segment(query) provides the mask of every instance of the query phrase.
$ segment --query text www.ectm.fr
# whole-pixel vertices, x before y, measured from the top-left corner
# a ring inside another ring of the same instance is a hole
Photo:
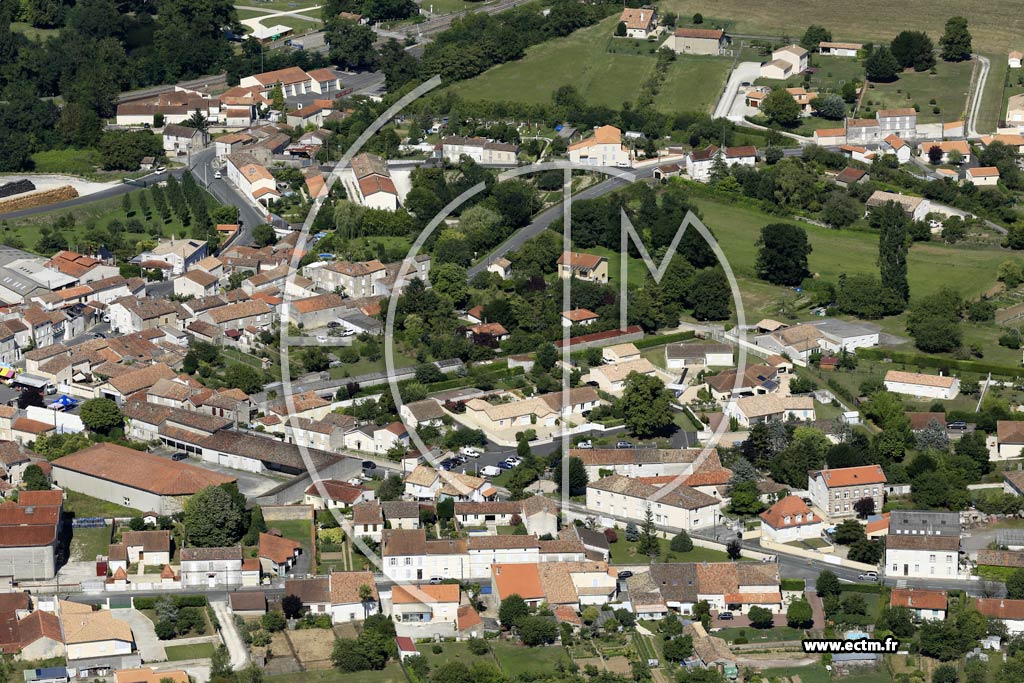
[[[887,636],[884,640],[870,639],[857,639],[853,640],[837,639],[810,639],[801,641],[805,653],[894,653],[899,650],[899,641],[891,636]]]

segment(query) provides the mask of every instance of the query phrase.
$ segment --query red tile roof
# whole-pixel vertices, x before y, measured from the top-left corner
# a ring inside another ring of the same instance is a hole
[[[945,591],[909,588],[894,588],[891,594],[890,607],[903,607],[915,609],[947,610],[947,595]]]

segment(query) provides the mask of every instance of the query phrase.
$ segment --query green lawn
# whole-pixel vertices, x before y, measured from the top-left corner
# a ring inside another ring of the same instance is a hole
[[[235,4],[251,7],[265,8],[267,12],[259,13],[249,11],[253,14],[264,14],[282,11],[299,11],[310,8],[316,7],[322,3],[312,1],[282,0],[245,0]],[[320,10],[317,9],[307,12],[313,16],[320,16]],[[247,10],[238,10],[240,16]]]
[[[423,9],[438,15],[448,14],[466,10],[478,10],[482,7],[490,4],[489,0],[484,2],[471,2],[467,0],[425,0],[420,4]]]
[[[743,628],[725,628],[713,634],[731,643],[737,638],[744,637],[751,643],[789,641],[800,640],[804,638],[804,631],[787,627],[775,627],[767,629],[758,629],[750,627]]]
[[[713,562],[728,561],[729,559],[725,552],[697,547],[687,553],[676,553],[671,551],[669,547],[670,541],[666,539],[658,539],[660,550],[657,561],[684,562]],[[625,541],[625,530],[619,529],[617,542],[610,545],[611,555],[611,563],[617,565],[640,564],[648,564],[652,559],[636,554],[636,542]]]
[[[11,31],[15,33],[20,33],[28,38],[33,40],[38,39],[45,39],[56,35],[60,29],[47,29],[34,27],[27,23],[21,22],[11,22],[10,27]]]
[[[831,679],[828,673],[822,665],[818,664],[809,666],[766,669],[760,675],[770,678],[776,677],[778,678],[799,676],[801,683],[829,683]],[[842,677],[844,682],[851,680],[852,678]]]
[[[349,364],[344,362],[339,367],[330,368],[329,373],[331,378],[336,379],[346,377],[353,377],[376,372],[382,372],[386,370],[385,362],[383,358],[373,361],[362,359],[358,362]],[[414,366],[418,364],[415,358],[404,356],[396,350],[394,357],[394,364],[396,368],[402,368]]]
[[[858,80],[864,81],[864,70],[862,62],[856,58],[825,56],[815,54],[811,56],[810,67],[818,69],[811,76],[809,81],[808,90],[824,93],[838,93],[845,82]],[[763,84],[775,87],[781,84],[785,87],[805,87],[802,75],[796,75],[784,81],[780,81],[760,78],[754,82],[759,85]],[[833,122],[832,127],[838,127],[842,122]]]
[[[269,17],[267,13],[248,10],[238,10],[239,19],[248,19],[260,17],[268,17],[261,21],[261,24],[266,27],[281,25],[289,27],[296,33],[300,33],[307,32],[318,29],[323,23],[311,21],[295,16],[283,16]],[[319,16],[319,10],[315,10],[308,15],[314,17]],[[252,32],[249,25],[243,25],[247,34]]]
[[[111,539],[111,530],[109,526],[99,528],[84,528],[74,529],[70,546],[70,557],[77,561],[90,562],[94,561],[97,555],[107,555],[108,550]]]
[[[592,253],[604,256],[608,259],[608,267],[609,281],[618,283],[620,275],[622,253],[618,250],[613,250],[602,247],[593,247],[586,249],[586,253]],[[627,255],[628,284],[635,286],[641,286],[649,273],[646,265],[642,259],[632,257]]]
[[[433,653],[433,644],[421,644],[417,645],[417,649],[431,667],[432,669],[448,661],[464,661],[469,665],[473,662],[479,659],[490,659],[490,655],[478,656],[471,653],[468,649],[468,643],[464,642],[445,642],[439,644],[442,648],[442,652],[438,654]]]
[[[165,649],[168,661],[178,661],[200,659],[209,659],[214,654],[215,648],[214,643],[197,643],[199,644],[186,645],[166,646]]]
[[[873,117],[876,110],[882,109],[919,106],[918,123],[950,122],[963,119],[974,61],[957,63],[940,62],[936,67],[937,73],[907,71],[900,74],[895,82],[874,84],[864,96],[858,117]],[[938,106],[940,110],[939,114],[933,113],[933,106]],[[936,99],[936,105],[930,103],[931,99]]]
[[[92,497],[76,491],[66,490],[65,500],[63,505],[65,512],[73,513],[76,518],[101,517],[132,517],[140,515],[141,511]]]
[[[529,48],[523,59],[499,65],[477,77],[452,86],[454,92],[469,100],[505,101],[512,99],[521,104],[550,103],[552,95],[560,86],[573,85],[589,104],[620,109],[624,102],[635,102],[639,87],[654,70],[656,45],[643,44],[639,55],[624,52],[632,42],[616,42],[612,35],[619,18],[616,14],[593,26],[578,31],[564,38],[549,41]],[[680,56],[670,66],[664,83],[655,101],[656,108],[666,112],[685,110],[710,111],[725,81],[732,60],[727,58]]]
[[[298,673],[265,676],[263,680],[267,683],[408,683],[399,664],[391,661],[383,670],[375,671],[365,671],[353,673],[343,673],[332,669],[324,670],[315,670]]]
[[[564,649],[560,646],[546,646],[531,648],[506,642],[489,641],[494,655],[505,674],[511,679],[521,676],[525,677],[531,674],[549,673],[555,670],[558,662],[569,663],[568,657]]]
[[[1006,55],[1002,54],[986,54],[990,61],[990,71],[984,88],[981,106],[978,113],[977,130],[982,133],[995,131],[999,121],[1004,118],[1006,109],[1006,101],[1010,95],[1024,92],[1017,80],[1021,70],[1017,69],[1009,70]],[[1004,89],[1004,84],[1008,74],[1010,78],[1010,85]]]
[[[976,297],[994,285],[997,266],[1007,258],[1007,251],[995,248],[973,248],[969,245],[951,246],[931,242],[913,244],[908,255],[908,277],[912,297],[930,293],[946,286],[956,289],[965,297]],[[714,199],[697,196],[694,201],[700,208],[704,222],[715,236],[737,276],[753,281],[755,277],[756,245],[762,227],[778,220],[754,208],[740,204],[726,204]],[[800,222],[800,226],[806,231],[813,250],[809,257],[809,267],[812,273],[834,282],[841,273],[877,273],[878,238],[874,232],[851,230],[838,231]],[[777,297],[783,293],[783,289],[761,282],[742,282],[745,304],[749,295],[755,299],[771,293],[756,289],[766,287]],[[934,277],[937,272],[944,274],[942,278]]]

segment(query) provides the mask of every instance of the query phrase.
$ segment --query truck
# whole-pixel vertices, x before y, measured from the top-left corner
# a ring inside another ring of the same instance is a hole
[[[502,469],[495,466],[488,465],[480,469],[480,474],[486,477],[491,477],[500,475],[503,471]]]

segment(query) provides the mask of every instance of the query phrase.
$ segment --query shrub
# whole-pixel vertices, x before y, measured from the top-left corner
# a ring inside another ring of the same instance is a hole
[[[490,648],[486,641],[480,638],[470,638],[468,641],[468,648],[471,653],[478,656],[487,654],[490,650]]]
[[[616,530],[611,528],[609,528],[604,530],[604,535],[606,539],[609,544],[613,544],[617,542],[618,538]]]
[[[431,649],[433,654],[438,655],[442,653],[443,651],[443,647],[439,644],[434,644]]]

